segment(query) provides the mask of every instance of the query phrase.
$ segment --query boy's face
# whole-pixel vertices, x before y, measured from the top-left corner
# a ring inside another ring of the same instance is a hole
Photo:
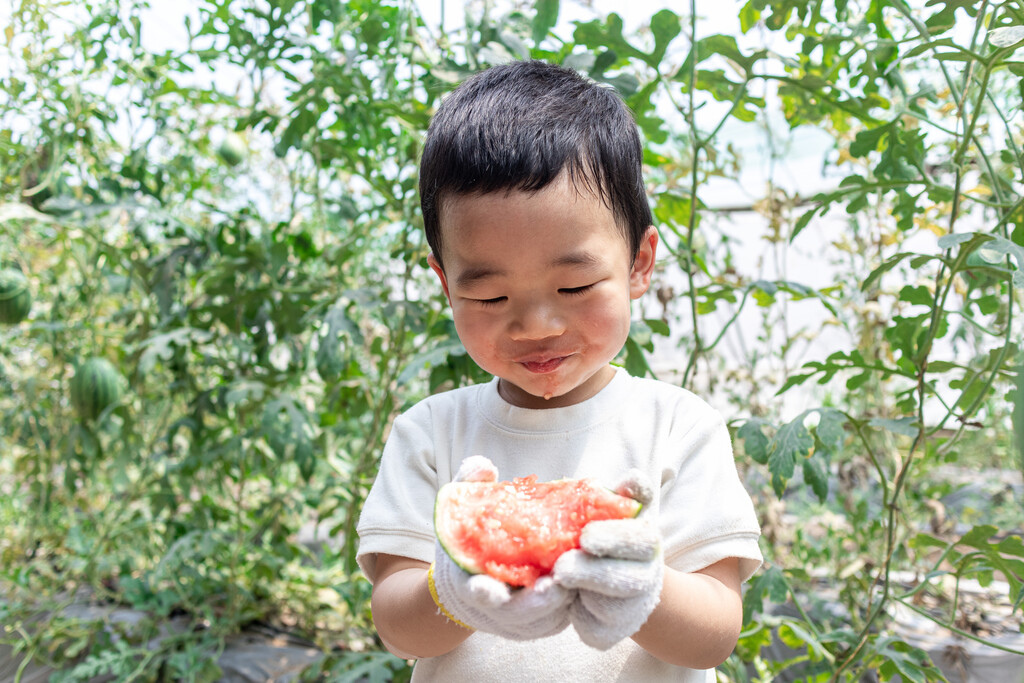
[[[468,352],[481,368],[500,378],[499,393],[513,405],[531,408],[557,407],[577,403],[591,397],[607,384],[614,372],[609,364],[624,344],[630,327],[630,301],[641,296],[649,286],[658,238],[653,226],[647,230],[638,256],[631,265],[626,240],[615,223],[611,210],[587,189],[576,190],[564,175],[538,193],[502,192],[449,198],[440,214],[443,236],[443,270],[432,255],[429,259],[450,301],[458,334]]]

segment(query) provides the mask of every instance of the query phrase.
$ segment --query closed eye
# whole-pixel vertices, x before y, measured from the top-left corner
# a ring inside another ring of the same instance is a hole
[[[569,288],[565,288],[559,289],[559,292],[563,294],[574,295],[581,295],[586,293],[594,287],[594,284],[585,285],[585,286]]]
[[[485,307],[497,305],[507,300],[507,297],[504,296],[487,299],[478,299],[474,301],[479,304]]]

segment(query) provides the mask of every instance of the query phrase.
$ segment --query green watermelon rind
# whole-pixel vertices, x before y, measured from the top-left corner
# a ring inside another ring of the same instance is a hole
[[[31,310],[32,298],[26,277],[18,270],[11,268],[0,269],[0,323],[15,325],[27,318]]]
[[[82,418],[88,420],[95,420],[110,406],[116,403],[122,396],[122,379],[120,374],[110,362],[103,358],[90,358],[79,367],[71,381],[71,402],[77,414]]]
[[[444,532],[442,510],[452,497],[453,492],[461,486],[469,485],[469,482],[450,482],[440,488],[435,499],[434,512],[434,522],[435,534],[441,547],[454,563],[469,574],[484,574],[482,566],[470,556],[460,552],[451,541],[449,536]]]
[[[436,497],[433,514],[434,520],[435,534],[441,547],[457,566],[468,573],[473,575],[486,573],[482,565],[471,556],[460,551],[453,543],[443,527],[443,508],[454,497],[454,493],[464,487],[471,487],[479,484],[479,482],[449,482],[440,488]],[[597,491],[605,491],[611,496],[626,498],[614,491],[598,484],[593,484],[591,488]],[[633,518],[638,517],[644,506],[639,501],[633,500],[636,506]],[[560,483],[575,484],[580,480],[572,479],[561,479],[549,483]],[[510,482],[484,482],[489,485],[506,484]]]

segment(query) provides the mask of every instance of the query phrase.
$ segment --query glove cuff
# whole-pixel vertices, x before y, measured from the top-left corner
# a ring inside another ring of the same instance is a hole
[[[445,607],[439,598],[434,578],[435,563],[431,563],[427,573],[428,587],[431,596],[440,613],[450,621],[461,627],[470,630],[474,629],[452,615],[450,611]]]

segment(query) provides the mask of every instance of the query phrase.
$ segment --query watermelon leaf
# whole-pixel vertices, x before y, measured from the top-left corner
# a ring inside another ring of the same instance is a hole
[[[751,581],[743,596],[744,622],[749,624],[754,615],[763,613],[765,596],[773,603],[782,605],[787,599],[790,589],[788,582],[780,567],[770,566]]]
[[[751,418],[744,423],[737,432],[737,436],[744,441],[745,452],[756,462],[760,464],[768,464],[768,458],[769,440],[761,429],[768,423],[758,418]]]
[[[813,453],[814,439],[802,422],[806,414],[803,414],[796,419],[780,427],[768,449],[768,463],[774,489],[777,495],[781,496],[784,492],[788,481],[794,474],[797,457],[805,457]]]
[[[535,5],[536,13],[532,23],[532,38],[535,44],[539,45],[547,36],[549,32],[557,23],[559,12],[559,0],[537,0]]]

